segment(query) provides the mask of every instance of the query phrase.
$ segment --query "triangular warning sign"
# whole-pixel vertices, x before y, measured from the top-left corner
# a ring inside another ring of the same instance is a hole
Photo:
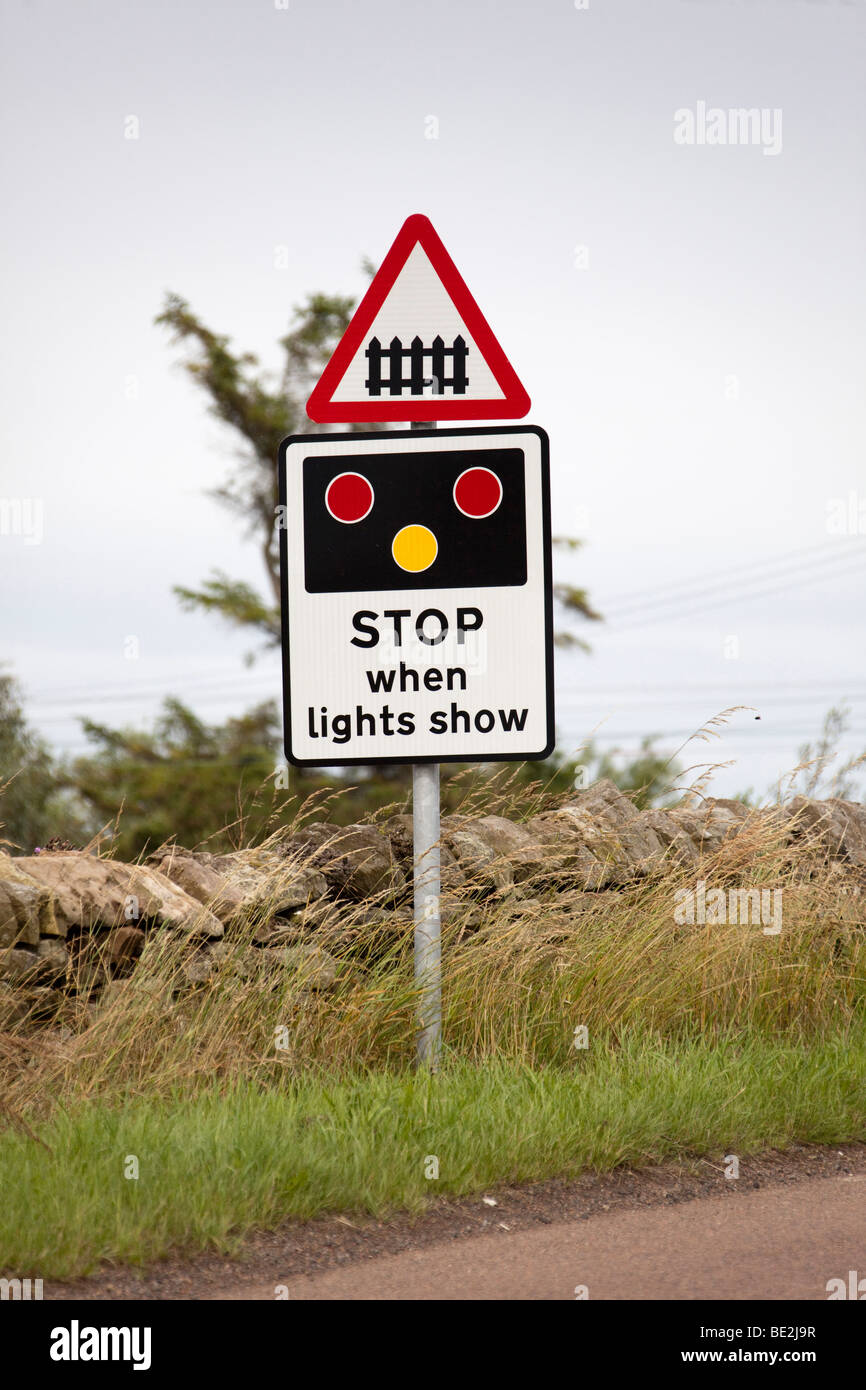
[[[530,399],[428,218],[417,213],[405,221],[306,405],[309,417],[318,423],[509,418],[522,418],[530,409]]]

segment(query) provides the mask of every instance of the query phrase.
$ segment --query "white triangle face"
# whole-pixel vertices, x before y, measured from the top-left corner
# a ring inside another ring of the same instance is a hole
[[[400,371],[405,385],[398,394],[471,402],[503,400],[505,396],[421,245],[416,244],[332,396],[333,403],[395,400],[389,389],[392,369]],[[430,351],[435,338],[441,337],[449,355],[459,334],[466,343],[465,368],[466,385],[464,391],[456,391],[450,383],[454,360],[447,354],[443,388],[437,392],[433,381]],[[425,348],[423,379],[426,383],[420,393],[410,389],[410,344],[417,335]],[[381,392],[377,396],[368,387],[372,367],[367,352],[372,338],[378,338],[382,351],[380,366]],[[391,343],[396,336],[403,346],[402,365],[392,362]]]

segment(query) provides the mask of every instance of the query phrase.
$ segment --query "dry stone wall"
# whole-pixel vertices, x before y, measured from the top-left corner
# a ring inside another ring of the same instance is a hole
[[[161,848],[143,864],[131,865],[73,850],[14,857],[0,851],[0,1027],[23,1015],[49,1018],[57,1001],[71,996],[97,1002],[113,981],[132,974],[152,933],[166,933],[188,944],[180,987],[200,984],[218,969],[226,939],[245,932],[250,960],[258,968],[277,969],[305,963],[311,988],[329,989],[338,975],[333,953],[374,924],[394,940],[412,928],[412,821],[406,814],[377,823],[346,826],[317,821],[275,844],[224,854],[198,853],[172,844]],[[575,795],[570,802],[520,823],[497,815],[447,817],[442,826],[442,915],[445,925],[459,917],[461,930],[474,931],[491,899],[505,923],[523,915],[536,924],[599,905],[601,896],[676,870],[681,879],[697,878],[724,849],[743,883],[770,841],[793,862],[842,875],[855,919],[866,926],[866,805],[851,802],[797,798],[787,804],[753,811],[738,801],[708,799],[700,803],[641,811],[609,781],[602,781]]]

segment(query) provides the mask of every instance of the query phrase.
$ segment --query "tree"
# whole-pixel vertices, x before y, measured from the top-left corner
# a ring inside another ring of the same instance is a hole
[[[526,763],[521,768],[521,780],[540,782],[552,795],[582,790],[601,780],[610,780],[622,791],[630,795],[639,809],[679,800],[671,791],[682,772],[679,762],[656,748],[657,734],[643,737],[637,756],[629,757],[616,748],[601,753],[592,741],[582,748],[578,759],[555,754],[547,763]]]
[[[291,823],[310,795],[321,793],[317,814],[342,824],[394,802],[396,788],[386,779],[364,784],[359,798],[344,796],[352,784],[326,771],[288,769],[278,758],[282,724],[276,703],[270,700],[222,724],[207,724],[177,698],[167,698],[151,730],[113,729],[89,720],[82,721],[85,735],[96,746],[93,754],[76,759],[64,772],[66,784],[92,809],[95,824],[117,823],[111,846],[120,859],[130,860],[168,841],[221,853],[260,840],[273,830]]]
[[[656,805],[677,803],[681,795],[672,791],[683,770],[676,760],[657,750],[655,746],[657,735],[643,736],[637,756],[625,760],[620,750],[615,748],[599,755],[591,744],[587,750],[587,761],[594,766],[594,780],[610,779],[621,791],[630,793],[636,806],[641,809]]]
[[[183,365],[209,399],[209,410],[240,438],[240,473],[212,490],[210,495],[241,518],[247,533],[257,540],[264,567],[268,591],[264,597],[247,584],[215,569],[198,590],[176,586],[174,591],[184,606],[217,613],[230,622],[265,636],[267,646],[280,643],[279,553],[275,519],[277,503],[276,462],[280,443],[289,433],[318,430],[305,416],[304,403],[347,325],[353,308],[352,298],[312,293],[295,311],[293,326],[280,341],[284,364],[276,382],[259,369],[259,360],[255,354],[233,352],[228,338],[210,331],[180,296],[170,293],[156,322],[170,329],[174,342],[182,342],[193,350]]]
[[[591,605],[586,589],[559,581],[553,584],[554,600],[558,602],[564,615],[575,614],[586,620],[601,621],[603,616]],[[561,647],[570,647],[577,646],[586,651],[590,650],[588,643],[568,629],[559,629],[555,635],[555,643]],[[578,539],[564,536],[556,536],[551,540],[554,550],[574,552],[584,543]]]
[[[10,674],[0,672],[0,847],[26,853],[42,846],[53,836],[78,840],[89,833],[89,825],[83,808],[63,790],[61,775],[46,744],[28,727],[22,706],[19,687]]]
[[[866,757],[866,751],[851,756],[834,769],[830,766],[839,758],[841,741],[851,728],[851,708],[844,703],[830,708],[825,716],[821,732],[815,743],[807,742],[800,747],[798,754],[798,765],[788,779],[787,794],[800,794],[810,797],[835,797],[851,800],[857,797],[858,781],[852,774],[862,778]]]
[[[263,704],[221,726],[205,724],[177,698],[167,698],[152,730],[113,729],[89,720],[82,721],[85,735],[97,747],[92,755],[77,758],[66,771],[71,786],[93,808],[99,823],[118,822],[113,847],[121,859],[130,859],[173,838],[190,847],[209,841],[207,848],[217,850],[237,847],[248,830],[261,831],[273,809],[273,798],[259,796],[275,765],[273,750],[279,738],[279,722],[274,702]]]

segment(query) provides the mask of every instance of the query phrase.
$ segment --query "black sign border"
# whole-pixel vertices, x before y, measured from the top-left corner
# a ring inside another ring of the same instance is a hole
[[[288,600],[288,528],[283,524],[279,534],[284,744],[285,757],[295,767],[407,765],[418,763],[468,763],[541,761],[552,753],[556,743],[554,702],[552,549],[548,436],[542,428],[532,425],[514,425],[448,429],[325,432],[290,435],[280,443],[278,463],[278,493],[282,516],[286,517],[287,497],[286,455],[290,445],[299,444],[409,440],[413,441],[451,439],[469,440],[483,436],[533,434],[539,439],[541,451],[542,524],[547,742],[543,749],[517,753],[461,754],[452,753],[404,757],[372,756],[349,758],[300,759],[291,752],[291,684]]]

